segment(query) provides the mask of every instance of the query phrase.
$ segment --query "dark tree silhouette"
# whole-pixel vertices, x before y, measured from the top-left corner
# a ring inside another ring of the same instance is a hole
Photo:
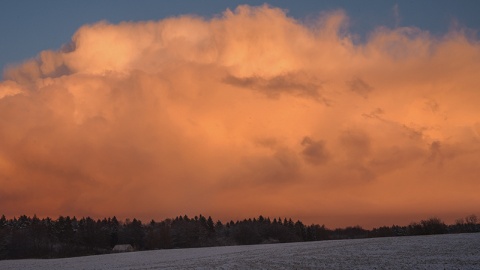
[[[205,218],[202,214],[191,219],[186,215],[158,222],[151,220],[147,225],[136,219],[119,222],[116,217],[94,220],[89,217],[83,217],[79,219],[61,216],[54,220],[47,218],[39,219],[36,215],[31,218],[24,215],[18,218],[8,219],[3,215],[0,219],[0,259],[45,258],[91,255],[109,253],[116,244],[131,244],[137,250],[199,247],[225,245],[249,245],[253,244],[304,241],[312,241],[374,237],[473,232],[480,232],[480,225],[476,216],[472,215],[459,219],[452,225],[447,225],[438,218],[431,218],[412,223],[407,226],[384,226],[370,230],[366,230],[359,226],[340,228],[333,230],[328,229],[323,225],[313,224],[308,226],[301,222],[290,219],[274,218],[272,222],[268,217],[260,216],[256,218],[239,221],[230,221],[224,224],[220,221],[214,223],[212,217]]]

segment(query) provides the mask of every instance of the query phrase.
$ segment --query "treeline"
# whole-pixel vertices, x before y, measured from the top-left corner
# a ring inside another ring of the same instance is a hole
[[[331,230],[322,225],[306,225],[301,222],[277,218],[272,219],[261,216],[257,218],[240,221],[223,223],[219,221],[215,222],[211,217],[197,216],[190,218],[186,215],[158,222],[153,220],[147,224],[136,219],[120,222],[115,217],[95,220],[89,217],[79,219],[61,216],[57,219],[30,217],[24,216],[7,220],[4,215],[0,219],[0,259],[43,258],[49,258],[68,257],[111,253],[114,246],[118,244],[131,244],[135,250],[144,250],[201,247],[233,245],[246,245],[266,243],[278,243],[361,238],[436,234],[455,233],[480,232],[480,225],[475,214],[458,220],[452,225],[447,225],[438,218],[432,218],[405,226],[387,226],[366,230],[359,226],[340,228]]]

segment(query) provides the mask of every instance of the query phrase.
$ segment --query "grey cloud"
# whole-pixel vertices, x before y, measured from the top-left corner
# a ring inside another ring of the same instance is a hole
[[[342,133],[339,139],[341,144],[346,150],[348,154],[352,157],[356,159],[360,158],[364,158],[368,156],[370,152],[371,145],[371,141],[367,134],[363,131],[359,130],[349,130]]]
[[[231,174],[227,175],[222,182],[222,186],[228,189],[246,186],[251,187],[270,187],[274,186],[279,187],[297,181],[300,175],[300,165],[296,154],[292,151],[285,148],[277,147],[271,155],[250,157],[245,157],[239,166],[230,170]]]
[[[52,55],[48,52],[37,58],[29,60],[22,64],[22,68],[10,68],[5,71],[4,77],[8,80],[12,80],[18,82],[22,84],[31,84],[40,78],[40,79],[49,78],[57,78],[66,75],[72,74],[71,69],[63,63],[58,63],[55,65],[53,65],[49,62],[55,62],[55,60],[48,59]]]
[[[406,147],[408,146],[399,147],[401,146],[392,146],[380,150],[371,160],[368,165],[375,171],[380,174],[386,173],[401,169],[415,162],[424,157],[424,153],[422,149],[412,146]]]
[[[307,136],[302,140],[301,144],[304,148],[302,152],[302,154],[305,160],[309,163],[313,165],[320,165],[326,163],[329,159],[329,155],[327,151],[325,146],[325,142],[321,140],[316,141],[311,138]]]
[[[71,41],[67,43],[63,45],[62,44],[60,51],[63,53],[69,53],[75,51],[77,45],[76,44],[74,41]]]
[[[429,149],[430,153],[428,160],[430,162],[435,162],[440,166],[442,165],[443,161],[443,155],[441,149],[441,144],[439,141],[436,141],[432,142]]]
[[[368,98],[369,94],[373,91],[373,87],[366,83],[366,82],[359,78],[356,78],[352,80],[347,82],[348,87],[349,85],[350,90],[363,97],[364,98]]]
[[[415,140],[421,140],[422,136],[423,138],[423,133],[422,128],[411,127],[406,125],[402,125],[403,129],[403,131],[406,135],[409,138]]]
[[[382,115],[386,112],[381,108],[377,108],[368,113],[363,113],[362,116],[366,118],[369,118],[382,120],[381,115]]]
[[[440,107],[438,103],[433,99],[428,99],[425,103],[426,109],[432,111],[430,112],[434,112],[434,113],[439,111],[439,107]]]
[[[238,87],[250,89],[258,91],[266,95],[271,98],[277,98],[282,94],[290,94],[307,97],[314,98],[314,99],[328,103],[327,99],[322,96],[320,92],[322,88],[322,84],[317,78],[311,78],[305,74],[301,73],[292,73],[284,75],[279,75],[271,78],[267,78],[255,76],[249,77],[238,77],[231,75],[227,76],[223,81],[224,83]]]
[[[350,172],[347,173],[349,177],[349,179],[345,179],[345,181],[349,183],[350,185],[352,180],[357,182],[358,183],[362,183],[375,180],[377,176],[374,171],[370,168],[366,166],[358,164],[345,168]]]
[[[259,146],[267,148],[274,149],[278,144],[278,142],[276,138],[272,137],[268,137],[266,138],[260,138],[255,140],[254,143]]]

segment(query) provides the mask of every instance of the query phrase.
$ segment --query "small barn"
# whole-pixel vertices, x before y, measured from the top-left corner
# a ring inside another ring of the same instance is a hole
[[[133,249],[132,245],[128,244],[123,244],[119,245],[115,245],[113,249],[111,250],[114,252],[120,253],[121,252],[129,252],[133,251]]]

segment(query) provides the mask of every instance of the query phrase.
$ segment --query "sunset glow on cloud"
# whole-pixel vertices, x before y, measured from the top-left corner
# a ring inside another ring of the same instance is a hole
[[[112,216],[159,220],[181,214],[196,215],[200,213],[224,220],[258,216],[285,216],[334,227],[359,224],[365,226],[400,224],[436,215],[449,222],[469,214],[480,214],[480,42],[467,30],[458,28],[439,38],[414,27],[377,28],[362,42],[348,32],[349,17],[342,11],[329,12],[307,23],[300,23],[280,9],[268,6],[254,7],[240,6],[211,19],[184,16],[149,22],[98,23],[81,27],[73,36],[72,41],[57,51],[43,51],[36,58],[6,69],[0,88],[0,204],[6,215],[71,216]]]

